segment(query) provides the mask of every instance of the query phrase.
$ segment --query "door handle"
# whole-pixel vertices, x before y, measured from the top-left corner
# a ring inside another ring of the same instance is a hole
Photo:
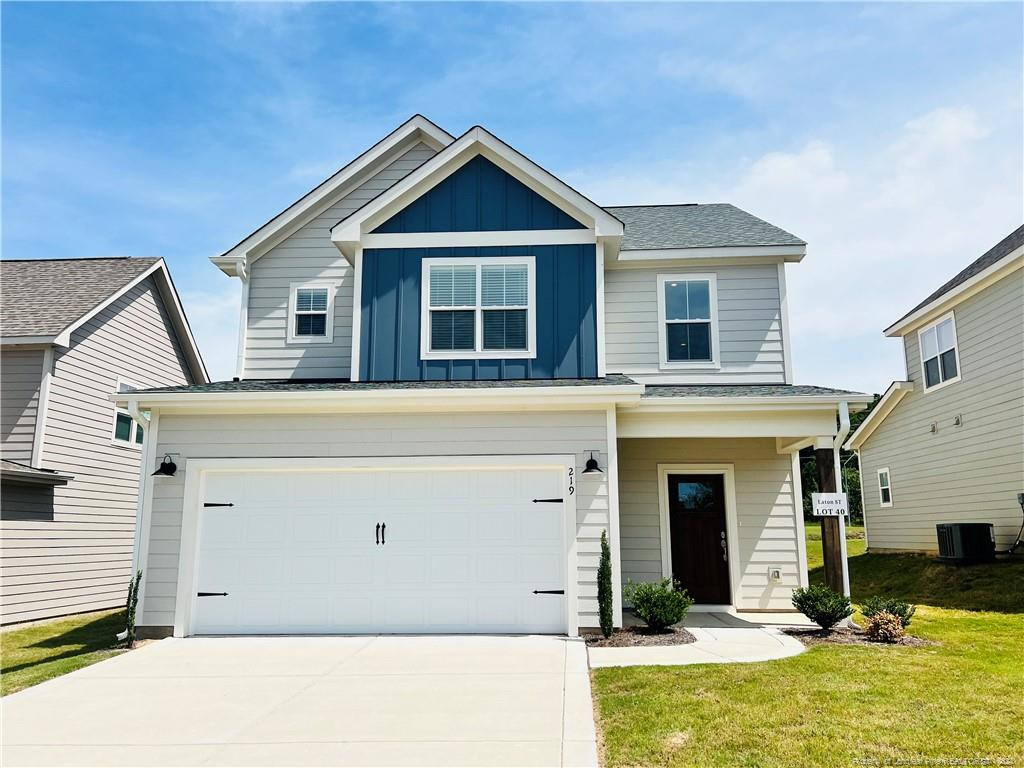
[[[380,532],[381,536],[381,540],[380,542],[382,546],[386,543],[385,539],[386,523],[381,523]]]
[[[378,522],[376,525],[375,544],[380,545],[380,540],[381,524]]]

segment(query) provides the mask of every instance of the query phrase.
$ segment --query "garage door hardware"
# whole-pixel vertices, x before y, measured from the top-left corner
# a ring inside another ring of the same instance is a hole
[[[233,503],[223,503],[206,502],[202,505],[206,508],[215,507],[234,507]]]
[[[562,590],[534,590],[532,594],[547,594],[564,595],[566,591]]]
[[[197,592],[197,597],[222,596],[228,596],[228,592]]]
[[[564,499],[560,498],[547,498],[545,499],[533,499],[532,502],[535,503],[563,503]]]
[[[377,545],[382,545],[386,543],[385,539],[386,523],[377,523],[376,528],[375,541]]]

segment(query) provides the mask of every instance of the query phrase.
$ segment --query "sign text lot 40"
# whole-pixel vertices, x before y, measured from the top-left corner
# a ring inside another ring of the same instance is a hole
[[[812,493],[812,516],[819,517],[841,516],[846,517],[849,513],[847,494],[843,493]]]

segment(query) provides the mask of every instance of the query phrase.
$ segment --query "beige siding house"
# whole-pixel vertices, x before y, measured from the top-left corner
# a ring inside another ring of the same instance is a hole
[[[847,444],[859,454],[868,546],[873,551],[937,551],[936,524],[960,522],[992,523],[998,552],[1009,548],[1017,538],[1024,514],[1017,497],[1024,489],[1024,229],[1020,227],[966,268],[885,332],[902,341],[906,363],[906,380],[895,382]]]
[[[2,289],[2,339],[0,373],[3,418],[0,517],[2,621],[6,624],[122,605],[133,557],[143,430],[129,412],[117,409],[109,398],[114,391],[173,384],[199,384],[208,380],[162,259],[79,259],[0,262]]]
[[[785,272],[803,259],[807,245],[797,237],[729,204],[602,208],[479,126],[455,137],[418,115],[212,262],[243,285],[236,380],[131,391],[112,398],[147,418],[138,559],[144,572],[139,631],[149,635],[436,632],[579,632],[598,625],[597,576],[602,531],[611,541],[615,624],[625,622],[624,583],[673,577],[706,610],[790,610],[792,589],[807,582],[798,453],[806,445],[835,448],[867,395],[793,383]],[[174,476],[150,475],[165,454],[178,465]]]

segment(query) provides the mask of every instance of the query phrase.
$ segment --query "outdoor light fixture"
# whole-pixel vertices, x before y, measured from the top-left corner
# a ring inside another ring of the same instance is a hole
[[[594,453],[590,451],[590,457],[586,462],[585,467],[581,474],[588,475],[603,474],[603,470],[599,466],[598,462],[594,457]]]
[[[174,476],[176,472],[177,466],[172,460],[170,454],[164,456],[158,469],[153,473],[153,476]]]

